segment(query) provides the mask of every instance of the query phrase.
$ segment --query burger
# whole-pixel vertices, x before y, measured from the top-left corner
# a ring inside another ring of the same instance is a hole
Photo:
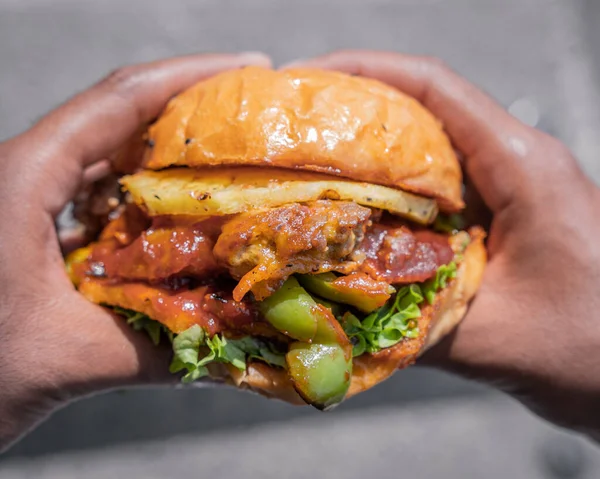
[[[418,101],[376,80],[313,69],[273,70],[249,67],[219,74],[188,89],[171,100],[159,118],[145,132],[143,153],[135,170],[119,179],[122,191],[96,240],[67,256],[67,268],[74,285],[89,301],[113,310],[136,329],[146,331],[154,342],[171,342],[173,353],[170,371],[181,376],[182,382],[218,381],[291,402],[327,409],[387,379],[398,369],[408,366],[459,323],[479,286],[485,264],[484,231],[478,227],[464,228],[459,217],[463,209],[461,165],[440,123]]]

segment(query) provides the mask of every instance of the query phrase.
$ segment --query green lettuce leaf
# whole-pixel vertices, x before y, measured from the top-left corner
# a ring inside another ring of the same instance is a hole
[[[246,356],[245,352],[232,342],[231,342],[222,336],[216,335],[211,339],[207,339],[206,343],[211,352],[209,356],[211,359],[207,361],[205,357],[203,361],[207,364],[212,361],[217,361],[231,364],[235,367],[241,370],[245,370],[246,366]]]
[[[170,372],[175,373],[186,371],[181,381],[188,383],[208,375],[207,365],[214,362],[228,363],[241,370],[245,370],[248,358],[261,360],[269,364],[284,367],[285,363],[285,353],[276,351],[273,347],[258,339],[250,337],[246,337],[239,339],[228,339],[221,335],[215,335],[210,339],[199,325],[195,325],[174,337],[173,344],[174,356],[170,368]]]
[[[152,341],[154,345],[159,345],[162,334],[164,334],[171,342],[173,339],[173,333],[167,328],[157,321],[153,320],[146,315],[142,313],[116,306],[107,306],[121,316],[126,317],[127,324],[137,331],[145,331]]]
[[[228,340],[228,343],[236,347],[247,355],[251,359],[255,359],[263,361],[271,365],[282,367],[286,367],[285,357],[285,353],[276,350],[272,344],[248,336],[240,339],[232,340]]]
[[[435,298],[436,293],[447,286],[448,281],[456,277],[457,269],[456,263],[454,261],[446,265],[441,266],[437,271],[435,277],[427,281],[423,285],[423,292],[429,304],[432,304]]]
[[[202,362],[205,358],[200,359],[200,349],[205,345],[205,334],[202,328],[198,325],[194,325],[182,333],[174,337],[173,342],[173,359],[169,369],[171,373],[177,373],[185,370],[186,372],[182,379],[183,382],[191,382],[209,374],[205,364],[211,361]]]
[[[114,306],[107,306],[126,319],[128,324],[137,331],[145,331],[150,337],[154,344],[158,345],[163,334],[167,337],[172,344],[173,350],[173,357],[170,367],[170,372],[175,373],[186,371],[181,381],[189,383],[208,375],[207,365],[213,362],[229,363],[241,370],[245,370],[248,359],[260,360],[270,365],[281,367],[286,367],[285,353],[278,350],[269,342],[247,336],[239,339],[228,339],[221,335],[214,335],[211,339],[199,325],[195,325],[180,334],[175,335],[163,325],[142,313]]]
[[[436,276],[421,284],[414,284],[403,287],[399,290],[393,299],[377,310],[361,320],[351,312],[346,312],[340,320],[343,328],[353,344],[353,357],[359,356],[365,353],[374,353],[393,346],[405,338],[417,338],[420,333],[418,325],[418,320],[421,316],[420,304],[427,300],[430,304],[434,301],[436,293],[447,286],[448,282],[456,276],[457,265],[454,261],[437,269]]]
[[[354,345],[353,350],[353,356],[359,356],[365,352],[374,353],[380,350],[393,346],[406,337],[417,337],[419,333],[417,321],[411,321],[421,316],[419,305],[424,299],[419,285],[414,284],[400,289],[393,300],[361,320],[351,313],[346,313],[342,319],[343,328]]]

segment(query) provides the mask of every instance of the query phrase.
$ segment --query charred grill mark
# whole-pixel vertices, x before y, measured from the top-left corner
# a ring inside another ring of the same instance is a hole
[[[214,294],[211,294],[211,298],[219,302],[223,303],[227,303],[227,300],[220,295],[216,293],[212,293]]]
[[[194,197],[199,201],[201,201],[212,198],[211,197],[211,194],[207,192],[203,192],[198,194]]]

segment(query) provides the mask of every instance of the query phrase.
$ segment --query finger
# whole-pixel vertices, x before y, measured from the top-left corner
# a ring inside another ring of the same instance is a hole
[[[65,256],[77,249],[85,246],[88,239],[86,233],[84,225],[77,225],[66,228],[59,228],[57,231],[58,239],[62,254]]]
[[[294,67],[313,67],[337,70],[377,79],[393,86],[420,101],[442,122],[457,148],[467,156],[466,168],[474,183],[481,192],[485,202],[492,210],[497,211],[507,204],[528,167],[526,157],[539,137],[537,132],[516,120],[490,97],[436,60],[393,53],[365,51],[343,51],[299,63],[293,63]]]
[[[477,225],[483,227],[485,231],[490,231],[491,225],[493,218],[492,213],[483,200],[481,194],[473,184],[473,183],[468,174],[464,179],[465,184],[463,197],[466,206],[462,214],[466,225],[471,226]]]
[[[58,240],[63,256],[85,245],[89,239],[87,234],[85,225],[72,218],[72,211],[64,211],[58,216],[56,225]],[[102,160],[86,168],[83,174],[83,180],[82,185],[84,188],[89,187],[94,183],[108,176],[111,172],[111,166],[109,160]]]
[[[68,201],[81,177],[83,168],[100,159],[106,157],[130,137],[141,125],[150,121],[157,116],[171,97],[198,81],[222,71],[252,64],[269,67],[271,62],[265,55],[257,53],[233,55],[195,55],[122,68],[112,74],[89,89],[81,93],[45,117],[29,131],[14,140],[36,149],[35,153],[21,155],[24,163],[33,162],[38,164],[26,164],[23,168],[33,169],[61,181],[54,193],[52,208],[59,210]],[[39,151],[42,144],[43,152]]]
[[[109,310],[91,304],[84,298],[75,293],[67,307],[64,316],[72,330],[78,331],[78,343],[64,354],[54,356],[62,359],[63,365],[60,370],[67,372],[64,379],[69,381],[68,391],[87,394],[111,388],[142,384],[177,384],[177,377],[169,373],[169,364],[172,353],[172,349],[167,338],[161,335],[161,340],[158,346],[154,345],[144,331],[136,331],[126,323],[125,319]],[[76,366],[81,364],[86,364],[85,368]]]
[[[506,330],[499,326],[497,322],[491,321],[489,311],[504,310],[506,306],[503,296],[491,293],[487,296],[485,291],[480,290],[478,295],[470,305],[468,314],[454,330],[419,358],[418,362],[422,366],[438,368],[448,372],[472,379],[498,386],[502,386],[498,381],[509,376],[511,368],[514,373],[519,370],[514,357],[510,353],[512,348],[507,346],[507,335],[501,333]]]
[[[235,55],[197,55],[126,67],[119,69],[88,90],[78,95],[40,121],[33,130],[41,141],[53,141],[61,146],[63,152],[82,161],[84,165],[108,155],[125,141],[142,123],[150,121],[158,115],[170,98],[195,82],[225,70],[253,64],[269,67],[270,61],[267,56],[257,53]]]
[[[85,168],[83,175],[83,182],[82,186],[87,186],[91,184],[108,176],[111,172],[111,162],[107,159],[103,159]]]

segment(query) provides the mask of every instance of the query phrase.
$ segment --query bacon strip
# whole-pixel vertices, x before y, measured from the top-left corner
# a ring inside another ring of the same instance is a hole
[[[454,254],[449,244],[447,236],[431,232],[427,230],[412,232],[405,226],[388,226],[381,224],[376,224],[367,232],[363,241],[353,256],[357,261],[363,260],[360,270],[377,280],[386,282],[390,284],[406,284],[424,281],[434,276],[439,267],[452,261]]]
[[[202,224],[164,227],[152,227],[142,233],[139,237],[126,247],[118,249],[114,241],[106,242],[95,248],[90,258],[92,264],[102,265],[104,273],[107,277],[131,280],[146,280],[150,282],[155,282],[175,275],[203,277],[225,271],[217,263],[212,253],[214,242],[204,231]]]
[[[383,284],[404,284],[424,281],[432,277],[441,265],[449,263],[454,256],[447,237],[427,230],[412,231],[401,221],[371,224],[372,220],[378,221],[379,215],[353,203],[334,201],[319,201],[306,205],[292,204],[279,208],[251,212],[231,218],[213,218],[201,221],[196,218],[176,217],[155,218],[150,226],[138,212],[126,212],[111,223],[97,244],[92,246],[88,259],[74,267],[79,282],[88,282],[81,288],[95,291],[93,301],[113,304],[143,312],[171,327],[182,328],[200,322],[210,331],[222,329],[214,320],[222,314],[205,315],[206,302],[202,298],[203,291],[188,291],[177,301],[169,299],[186,278],[210,279],[227,272],[235,279],[242,279],[233,291],[234,303],[239,304],[247,291],[252,290],[257,300],[267,296],[290,274],[336,271],[346,274],[357,273],[340,280],[343,284],[355,278],[371,279]],[[189,306],[189,311],[174,311]]]
[[[218,264],[212,252],[217,237],[224,219],[214,218],[201,221],[195,219],[167,217],[154,219],[152,225],[148,224],[133,236],[132,231],[136,231],[140,221],[138,217],[129,212],[121,215],[109,224],[99,242],[93,247],[87,263],[87,269],[97,276],[134,281],[146,281],[154,283],[176,276],[202,277],[217,276],[227,270]]]

